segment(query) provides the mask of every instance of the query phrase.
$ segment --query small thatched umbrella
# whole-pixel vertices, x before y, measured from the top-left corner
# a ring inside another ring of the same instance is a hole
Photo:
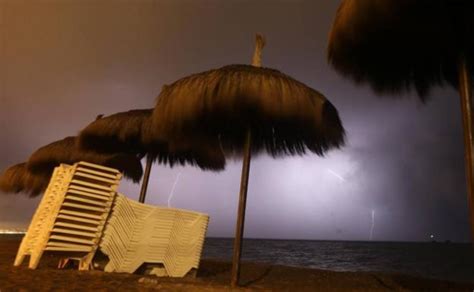
[[[244,152],[238,215],[234,245],[234,253],[231,285],[237,286],[240,270],[241,241],[243,236],[247,190],[251,153],[257,153],[265,150],[273,156],[303,154],[308,150],[320,155],[331,148],[342,146],[344,139],[344,131],[336,109],[323,95],[298,81],[274,69],[261,68],[261,51],[265,43],[261,36],[257,36],[257,45],[252,66],[244,65],[232,65],[189,76],[179,80],[162,90],[153,113],[153,129],[170,141],[184,137],[201,137],[202,141],[220,142],[226,154],[233,155]]]
[[[129,153],[133,153],[143,157],[147,152],[145,146],[142,142],[142,130],[144,125],[151,115],[153,109],[138,109],[124,112],[116,113],[106,117],[99,117],[83,129],[78,136],[78,142],[80,147],[86,150],[93,150],[100,153],[115,153],[120,152]]]
[[[108,153],[123,152],[137,155],[140,157],[147,156],[146,166],[140,194],[139,201],[144,203],[152,164],[155,160],[161,163],[167,163],[171,166],[178,164],[182,165],[186,164],[196,165],[205,170],[207,169],[216,171],[224,169],[225,165],[225,158],[220,148],[209,145],[202,144],[188,138],[178,141],[174,141],[170,144],[165,141],[154,139],[151,135],[150,130],[152,109],[140,109],[117,113],[106,117],[97,119],[81,131],[78,137],[78,142],[81,149],[102,153]]]
[[[124,153],[102,154],[80,150],[77,146],[76,137],[67,137],[63,139],[49,144],[40,148],[31,155],[27,163],[28,170],[35,174],[46,174],[51,175],[55,167],[62,163],[69,164],[73,164],[80,161],[84,161],[115,168],[122,172],[124,176],[131,179],[135,182],[139,181],[143,173],[142,167],[139,158],[133,155]]]
[[[328,50],[328,59],[337,71],[359,83],[368,83],[378,93],[395,93],[415,89],[422,101],[426,100],[430,88],[439,85],[450,84],[459,90],[461,101],[464,128],[465,158],[472,240],[474,240],[474,212],[473,133],[471,101],[471,73],[474,63],[474,0],[432,0],[428,1],[414,0],[344,0],[339,8],[330,34]]]
[[[45,191],[49,183],[50,175],[46,174],[34,174],[29,171],[26,166],[26,163],[21,163],[10,167],[3,172],[0,176],[0,190],[7,193],[26,193],[33,197],[37,196]]]

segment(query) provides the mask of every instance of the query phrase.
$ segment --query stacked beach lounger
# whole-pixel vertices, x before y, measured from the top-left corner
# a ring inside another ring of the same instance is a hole
[[[34,215],[27,232],[21,243],[14,265],[19,266],[26,255],[30,255],[29,267],[35,270],[44,251],[62,252],[68,255],[73,259],[79,259],[79,270],[88,270],[100,242],[104,227],[112,206],[121,177],[120,172],[114,169],[83,162],[71,166],[63,164],[56,168],[46,191]]]
[[[151,264],[152,268],[150,273],[160,276],[183,277],[193,268],[198,268],[209,217],[205,214],[179,209],[157,207],[139,203],[116,192],[122,175],[117,170],[80,161],[72,166],[63,164],[55,169],[49,185],[34,215],[27,232],[21,243],[14,265],[19,266],[26,255],[30,255],[29,267],[33,269],[37,267],[43,252],[50,251],[64,255],[60,267],[65,265],[68,260],[79,260],[79,270],[90,270],[97,249],[109,257],[109,261],[105,268],[106,272],[124,272],[133,273],[144,264]]]
[[[151,269],[150,273],[160,276],[183,277],[193,268],[197,269],[199,264],[203,244],[209,217],[205,214],[180,209],[157,207],[144,204],[131,200],[118,193],[115,202],[114,209],[107,223],[100,246],[101,251],[109,257],[109,261],[105,268],[106,272],[123,272],[132,273],[145,263],[162,264]]]

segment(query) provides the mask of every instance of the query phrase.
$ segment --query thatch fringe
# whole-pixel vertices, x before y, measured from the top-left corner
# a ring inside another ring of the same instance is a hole
[[[163,135],[156,135],[156,131],[152,126],[152,119],[146,121],[142,130],[143,142],[147,150],[148,155],[152,157],[154,162],[162,164],[166,164],[172,167],[176,165],[187,165],[196,166],[203,170],[218,171],[224,170],[226,165],[226,160],[222,149],[217,141],[212,141],[204,137],[200,137],[193,135],[179,136],[175,136],[169,139],[162,139]]]
[[[448,83],[455,87],[459,86],[457,69],[460,54],[466,54],[473,70],[474,47],[474,0],[435,0],[423,1],[401,0],[344,0],[338,10],[329,36],[328,59],[337,71],[359,83],[368,83],[378,93],[398,93],[415,89],[423,102],[426,98],[431,87]]]
[[[152,137],[160,137],[165,141],[172,141],[183,136],[194,136],[209,137],[228,154],[240,153],[247,129],[252,130],[252,149],[254,153],[265,150],[273,156],[302,154],[309,150],[320,155],[332,147],[340,147],[344,142],[344,130],[336,110],[322,94],[294,79],[274,69],[256,67],[248,65],[231,65],[196,74],[183,78],[164,88],[160,94],[152,117],[153,126]],[[200,145],[207,145],[206,140]]]
[[[144,173],[139,158],[134,155],[122,153],[105,154],[101,154],[90,151],[81,151],[77,146],[76,137],[66,137],[66,138],[52,143],[40,148],[32,154],[27,163],[28,170],[36,174],[47,173],[51,173],[55,167],[62,163],[69,164],[73,164],[80,161],[84,161],[97,164],[115,168],[124,173],[124,176],[138,183]]]
[[[37,196],[45,191],[49,183],[50,178],[52,173],[36,174],[29,172],[26,166],[26,163],[21,163],[10,167],[3,172],[0,176],[0,190],[6,193],[23,193],[27,194],[31,197]]]
[[[152,109],[142,109],[118,113],[102,118],[96,120],[81,131],[77,141],[79,149],[106,154],[120,152],[128,153],[142,157],[147,154],[151,156],[155,162],[162,164],[168,164],[171,168],[175,165],[190,165],[197,166],[204,170],[219,171],[225,169],[225,159],[219,146],[215,147],[207,144],[198,143],[196,138],[182,137],[177,140],[169,141],[154,139],[151,135],[151,119]]]

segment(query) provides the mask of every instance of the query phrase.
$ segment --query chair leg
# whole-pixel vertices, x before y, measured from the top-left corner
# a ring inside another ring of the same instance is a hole
[[[23,253],[18,253],[16,257],[14,262],[14,266],[20,266],[22,263],[25,257],[25,254]]]
[[[62,269],[66,267],[66,266],[69,262],[69,258],[61,258],[59,261],[58,265],[58,269]]]
[[[93,261],[93,254],[89,254],[79,260],[79,269],[80,271],[84,271],[93,270],[92,259]]]
[[[42,256],[43,252],[42,249],[41,251],[37,253],[33,253],[30,255],[29,268],[32,269],[36,269]]]

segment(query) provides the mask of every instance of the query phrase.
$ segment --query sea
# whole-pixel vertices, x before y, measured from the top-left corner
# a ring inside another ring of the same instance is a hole
[[[245,239],[243,245],[242,260],[309,268],[313,268],[337,271],[370,271],[402,274],[426,278],[464,282],[474,282],[474,246],[468,243],[406,242],[376,242],[342,241],[286,240],[251,239]],[[207,258],[232,260],[233,239],[225,238],[207,238],[205,244],[202,257]]]
[[[410,275],[419,277],[460,282],[474,282],[474,245],[469,243],[429,242],[377,242],[347,241],[293,240],[251,239],[244,239],[243,243],[242,260],[298,267],[313,268],[336,271],[357,271],[391,273]],[[203,251],[202,258],[225,260],[232,260],[233,238],[206,238]],[[0,235],[0,240],[20,240],[23,235]]]

